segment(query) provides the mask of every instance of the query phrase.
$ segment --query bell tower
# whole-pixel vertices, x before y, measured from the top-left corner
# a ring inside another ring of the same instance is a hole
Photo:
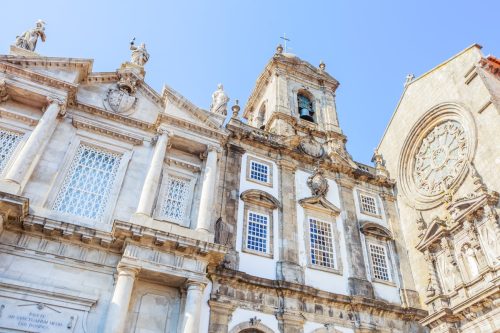
[[[292,135],[296,133],[295,127],[304,127],[317,131],[341,134],[336,111],[335,98],[335,91],[340,83],[326,72],[326,65],[322,62],[316,67],[292,54],[283,52],[283,47],[279,44],[275,53],[257,80],[255,87],[249,99],[242,116],[248,120],[248,124],[254,127],[282,135]]]

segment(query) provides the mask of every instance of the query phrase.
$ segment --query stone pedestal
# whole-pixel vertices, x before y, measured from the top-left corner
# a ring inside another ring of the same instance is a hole
[[[199,333],[199,329],[201,309],[201,304],[203,295],[203,291],[205,287],[202,283],[196,282],[188,282],[187,287],[186,297],[184,311],[182,318],[181,332],[186,333]]]
[[[4,178],[0,186],[0,190],[14,194],[20,194],[22,191],[26,182],[29,178],[44,151],[44,149],[53,133],[57,124],[56,120],[59,114],[65,115],[65,102],[54,98],[47,98],[49,104],[40,120],[20,151],[15,158]]]
[[[302,268],[299,264],[298,248],[297,221],[296,204],[297,206],[295,183],[295,175],[296,167],[293,162],[286,160],[278,160],[280,179],[280,197],[282,205],[279,222],[280,228],[280,232],[282,236],[282,245],[280,246],[279,261],[277,264],[277,278],[288,282],[304,284],[304,272]]]
[[[340,192],[341,210],[341,215],[343,220],[344,232],[344,236],[346,240],[347,263],[347,267],[349,275],[348,281],[349,291],[352,296],[361,296],[374,298],[373,286],[367,279],[364,257],[361,241],[359,225],[356,212],[353,190],[355,184],[351,179],[340,176],[337,180]]]
[[[136,276],[139,270],[137,268],[129,267],[118,267],[118,275],[112,299],[109,306],[105,328],[104,332],[111,333],[121,333],[123,332],[126,319],[131,296]]]
[[[200,203],[198,216],[196,230],[206,232],[210,232],[212,212],[213,210],[213,204],[215,196],[214,193],[217,193],[215,186],[216,185],[218,152],[216,147],[210,145],[207,150],[207,157],[204,174],[202,185],[202,191],[200,199]]]
[[[147,216],[151,216],[161,175],[165,156],[169,138],[172,134],[167,131],[163,126],[158,129],[159,134],[145,181],[142,190],[136,214],[142,214]]]

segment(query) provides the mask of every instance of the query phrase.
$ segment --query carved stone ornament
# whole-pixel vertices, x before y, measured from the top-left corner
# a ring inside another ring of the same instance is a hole
[[[318,167],[317,166],[314,172],[307,180],[307,184],[311,191],[313,196],[325,196],[328,191],[329,186],[327,180],[324,176],[324,171]]]
[[[298,147],[300,151],[310,156],[316,158],[322,158],[325,152],[324,149],[320,143],[315,140],[311,137],[307,137],[309,138],[304,139],[299,143]]]
[[[262,319],[258,319],[255,315],[255,317],[249,319],[250,326],[256,326],[260,324],[261,320]]]
[[[34,52],[35,51],[38,39],[39,37],[44,43],[46,39],[45,30],[45,25],[46,23],[42,20],[36,20],[35,27],[26,31],[22,34],[16,38],[15,46],[29,51]]]
[[[110,88],[106,94],[104,101],[104,105],[107,110],[110,110],[116,113],[126,113],[132,109],[136,103],[137,99],[133,94],[135,93],[136,85],[136,80],[128,76],[123,76],[114,88]]]
[[[413,172],[413,176],[418,190],[426,195],[435,195],[446,191],[458,177],[462,169],[466,166],[467,154],[467,141],[463,127],[457,121],[449,120],[434,127],[422,140],[415,156],[415,166]]]
[[[7,101],[9,99],[9,95],[8,94],[5,80],[1,79],[0,80],[0,103],[3,102]]]

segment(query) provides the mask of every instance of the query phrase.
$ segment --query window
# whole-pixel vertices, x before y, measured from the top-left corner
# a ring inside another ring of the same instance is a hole
[[[250,179],[255,180],[259,182],[265,183],[269,183],[270,181],[269,172],[270,166],[266,164],[258,162],[254,160],[250,160]]]
[[[373,278],[385,281],[390,281],[387,256],[385,247],[383,246],[377,245],[370,243],[369,248],[372,270]]]
[[[97,220],[103,217],[105,210],[121,159],[121,155],[101,150],[97,148],[81,144],[78,148],[75,156],[72,161],[69,169],[54,202],[53,209],[57,211],[87,218]]]
[[[22,137],[22,135],[18,133],[10,131],[4,130],[0,130],[0,174],[3,172],[6,166]]]
[[[332,228],[331,224],[314,218],[309,218],[310,253],[310,259],[312,264],[328,268],[336,268],[335,257],[335,252],[334,245]]]
[[[367,213],[371,215],[379,215],[378,211],[375,197],[360,193],[359,198],[360,198],[361,210],[362,213]]]
[[[161,209],[161,216],[166,219],[173,220],[177,222],[181,222],[185,221],[186,216],[186,212],[190,198],[191,186],[191,180],[185,178],[177,177],[172,175],[168,175],[167,187],[162,208]]]
[[[246,245],[247,249],[259,252],[266,253],[268,252],[268,243],[269,235],[268,228],[269,220],[268,216],[260,214],[253,212],[248,212],[247,235],[247,241]]]

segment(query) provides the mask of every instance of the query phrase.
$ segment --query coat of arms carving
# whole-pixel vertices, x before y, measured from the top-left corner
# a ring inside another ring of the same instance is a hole
[[[328,191],[329,187],[327,179],[324,176],[324,171],[318,167],[316,167],[313,174],[307,179],[307,184],[311,191],[314,196],[325,196]]]
[[[299,150],[308,155],[312,157],[319,158],[323,156],[325,151],[321,144],[312,138],[310,137],[307,139],[305,139],[300,142],[298,146]]]
[[[106,96],[104,99],[104,105],[107,110],[110,110],[116,113],[126,113],[132,109],[137,101],[137,97],[134,96],[135,90],[136,81],[129,77],[122,77],[115,87],[111,88],[107,91]]]

